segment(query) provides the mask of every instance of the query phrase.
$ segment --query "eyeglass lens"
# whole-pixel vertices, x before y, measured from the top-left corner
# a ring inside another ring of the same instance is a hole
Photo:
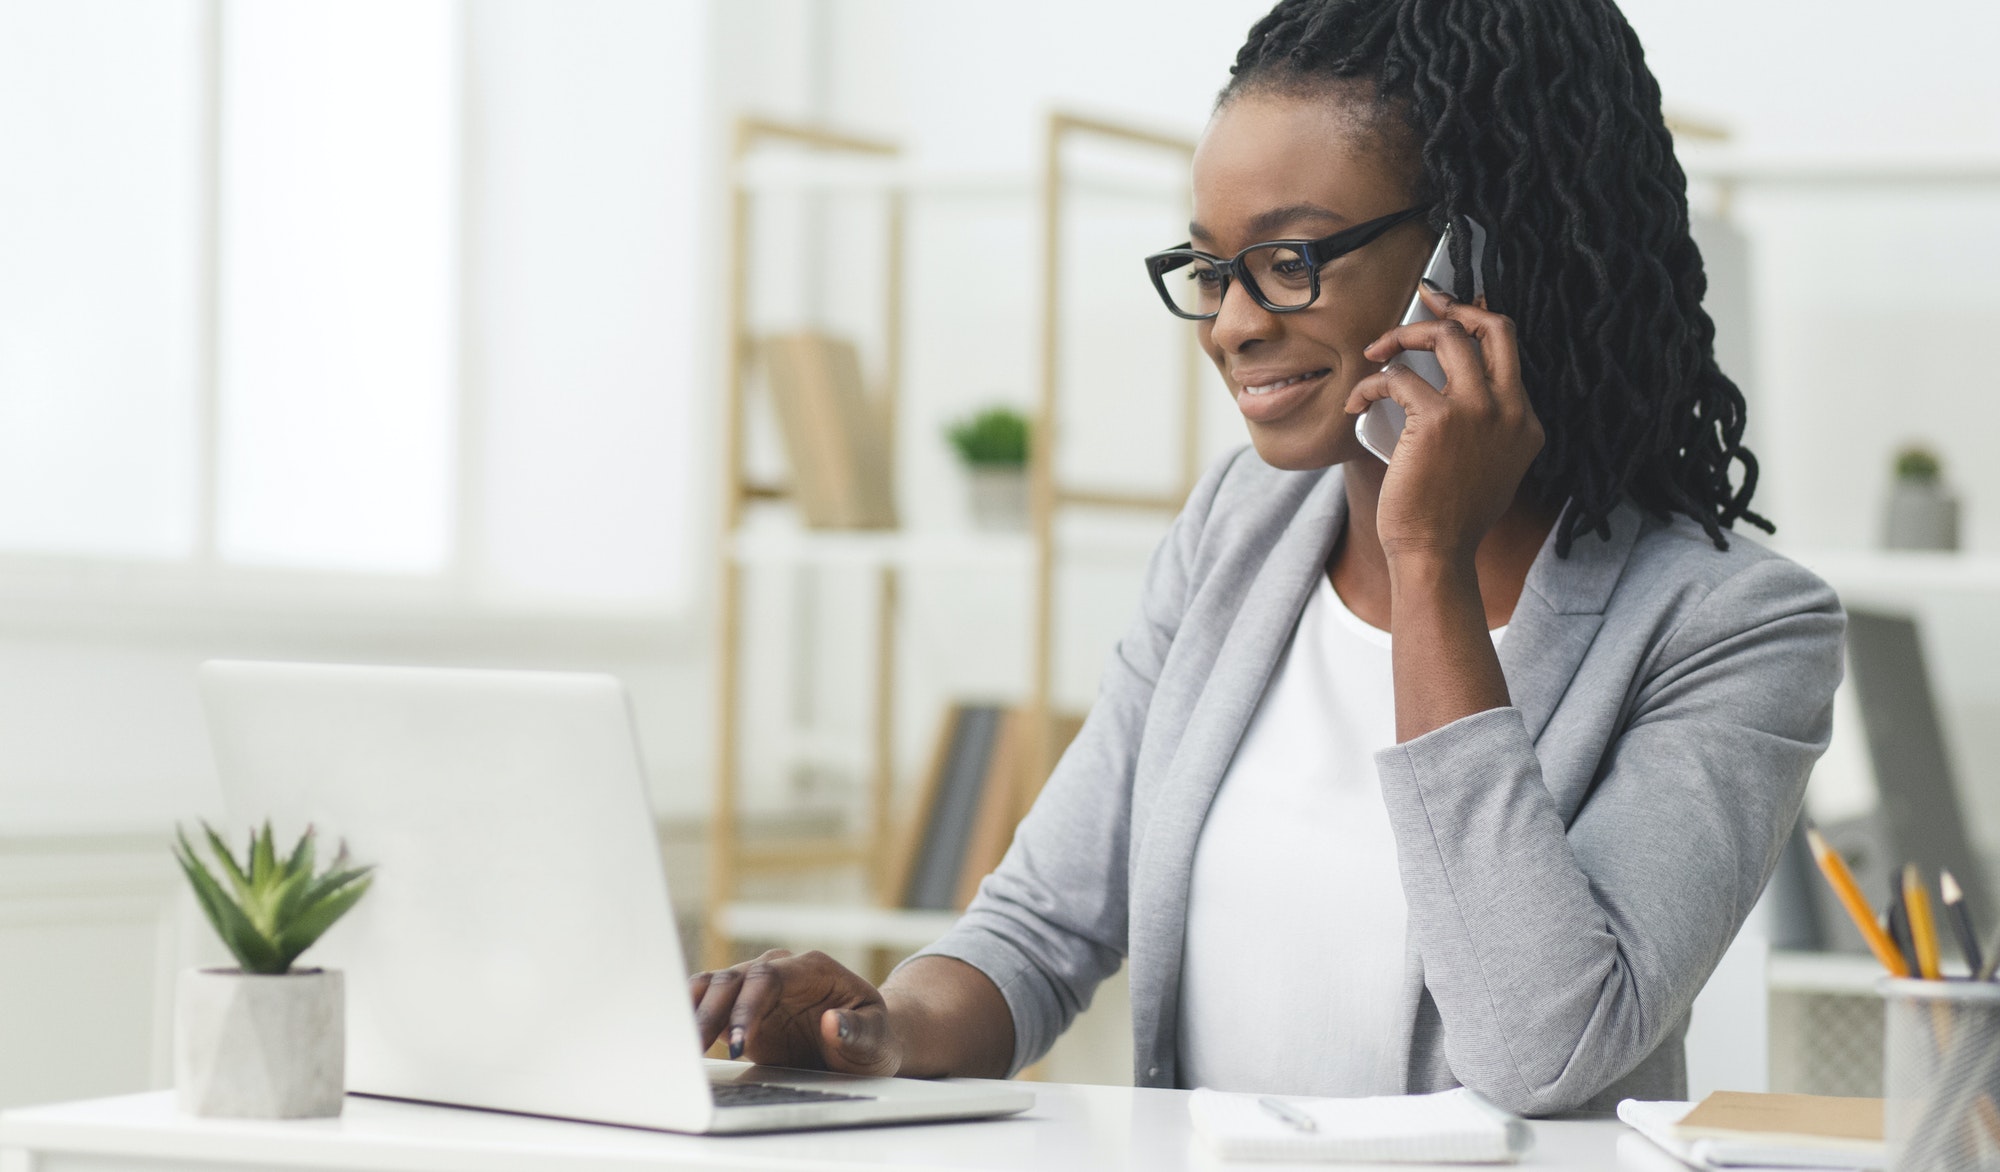
[[[1303,307],[1313,300],[1313,283],[1309,265],[1297,247],[1271,243],[1248,250],[1240,258],[1241,271],[1246,271],[1266,304],[1281,308]],[[1205,316],[1218,312],[1224,289],[1224,275],[1214,262],[1193,257],[1185,265],[1162,274],[1162,282],[1178,308],[1185,313]]]

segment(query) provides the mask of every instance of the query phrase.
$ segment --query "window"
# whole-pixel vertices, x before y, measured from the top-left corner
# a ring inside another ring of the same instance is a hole
[[[415,0],[88,0],[72,4],[0,3],[0,301],[0,563],[129,564],[283,580],[423,582],[467,604],[673,609],[688,594],[698,291],[690,285],[704,122],[703,3]]]

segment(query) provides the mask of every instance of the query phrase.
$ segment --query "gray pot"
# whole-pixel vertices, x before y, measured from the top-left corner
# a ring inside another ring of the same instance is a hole
[[[1020,532],[1028,527],[1030,508],[1029,480],[1025,467],[1013,465],[968,465],[971,514],[975,528],[985,531]]]
[[[277,1119],[331,1117],[341,1114],[344,1090],[344,981],[339,970],[299,970],[283,975],[248,974],[234,969],[193,969],[182,972],[178,985],[175,1024],[175,1082],[179,1109],[191,1115]]]
[[[1918,550],[1956,550],[1959,546],[1959,501],[1935,481],[1898,480],[1892,483],[1885,513],[1884,544],[1887,549]]]

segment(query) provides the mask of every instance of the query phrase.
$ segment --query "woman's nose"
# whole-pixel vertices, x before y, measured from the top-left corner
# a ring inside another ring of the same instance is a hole
[[[1269,338],[1277,330],[1277,316],[1259,305],[1240,281],[1231,281],[1225,291],[1211,330],[1211,336],[1214,343],[1226,350],[1239,351],[1251,343]]]

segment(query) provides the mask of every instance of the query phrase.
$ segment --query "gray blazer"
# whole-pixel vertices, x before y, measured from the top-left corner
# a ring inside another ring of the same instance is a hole
[[[1612,516],[1610,538],[1580,537],[1565,560],[1546,545],[1533,564],[1499,653],[1514,705],[1470,716],[1376,755],[1408,909],[1404,993],[1386,1012],[1408,1024],[1407,1092],[1467,1086],[1524,1115],[1685,1096],[1684,1035],[1692,1002],[1759,896],[1799,810],[1809,769],[1828,741],[1845,622],[1834,592],[1805,569],[1739,536],[1721,552],[1686,518],[1664,523],[1627,504]],[[1346,517],[1339,471],[1279,472],[1244,448],[1206,474],[1151,560],[1137,618],[1108,660],[1097,702],[998,866],[955,929],[924,952],[958,957],[990,976],[1013,1014],[1016,1070],[1039,1057],[1129,954],[1137,1085],[1176,1086],[1177,1010],[1191,861],[1207,810]]]

